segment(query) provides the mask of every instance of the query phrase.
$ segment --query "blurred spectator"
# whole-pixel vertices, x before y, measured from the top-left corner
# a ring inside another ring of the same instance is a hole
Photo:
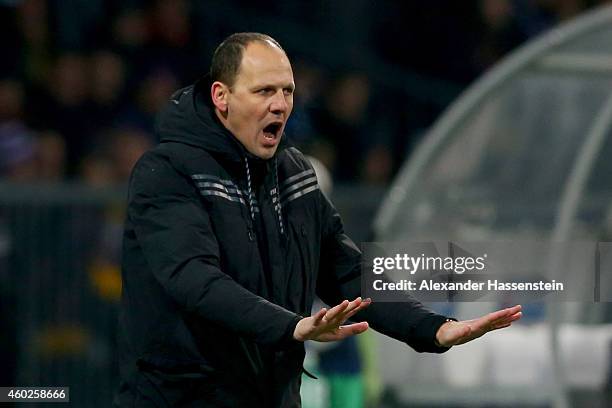
[[[189,14],[189,4],[184,0],[156,0],[151,13],[152,17],[153,41],[159,45],[179,49],[188,46],[191,40],[191,24]]]
[[[55,60],[55,65],[48,83],[51,96],[64,107],[69,108],[77,106],[84,103],[88,95],[88,77],[87,79],[88,68],[86,60],[83,55],[74,53],[63,53]]]
[[[527,35],[521,29],[515,17],[515,10],[512,0],[479,0],[479,14],[480,18],[479,33],[479,41],[475,50],[474,63],[477,70],[481,72],[487,69],[509,52],[521,44],[527,39]]]
[[[369,184],[383,184],[389,182],[390,180],[393,168],[393,158],[388,146],[378,144],[367,151],[362,172],[362,181],[363,181]]]
[[[137,129],[123,128],[112,129],[100,135],[99,145],[90,155],[86,156],[82,163],[81,170],[81,179],[89,185],[97,187],[106,187],[114,185],[127,183],[133,166],[143,153],[153,146],[151,141],[149,135]]]
[[[0,122],[12,120],[19,120],[23,119],[24,111],[24,99],[25,97],[23,84],[21,82],[11,78],[0,79]]]
[[[311,114],[312,107],[318,98],[323,87],[323,74],[314,66],[302,61],[298,61],[292,65],[296,87],[296,91],[294,95],[294,104],[292,113],[287,123],[286,132],[292,143],[304,151],[311,152],[312,145],[316,143],[318,138],[315,131]]]
[[[118,183],[127,183],[132,169],[138,159],[148,150],[153,146],[149,137],[145,134],[137,130],[123,129],[115,132],[111,137],[110,154],[115,172],[115,181]]]
[[[98,188],[111,186],[114,182],[114,173],[111,160],[103,154],[95,152],[85,157],[85,159],[81,162],[80,173],[80,180],[89,186]]]
[[[358,73],[354,73],[339,77],[331,87],[330,91],[325,95],[324,106],[314,112],[315,125],[318,133],[322,135],[333,146],[332,161],[324,164],[329,167],[336,180],[341,181],[349,180],[360,172],[359,167],[362,162],[362,155],[366,142],[364,127],[368,125],[366,115],[370,93],[370,85],[366,77]]]
[[[333,148],[333,157],[331,163],[327,163],[320,157],[325,164],[330,166],[335,179],[339,181],[351,181],[361,176],[361,181],[376,182],[383,182],[388,180],[392,166],[392,156],[387,145],[383,144],[390,139],[385,127],[381,125],[381,121],[385,116],[373,114],[371,103],[371,86],[367,77],[360,73],[351,73],[342,76],[335,82],[326,98],[324,108],[316,111],[314,116],[317,132],[323,135]]]
[[[74,176],[80,160],[90,146],[91,141],[90,134],[93,124],[88,114],[87,103],[89,94],[88,67],[86,59],[83,55],[71,53],[65,53],[57,56],[52,70],[47,79],[46,86],[38,95],[34,95],[31,101],[29,120],[34,124],[35,128],[55,131],[64,139],[66,148],[67,176]]]
[[[13,121],[0,123],[0,178],[14,182],[58,182],[63,180],[65,169],[65,148],[63,140],[56,134],[49,132],[38,135],[22,123]]]
[[[196,39],[193,35],[191,16],[191,3],[184,0],[155,0],[149,14],[151,36],[147,48],[147,57],[145,69],[152,65],[163,66],[167,70],[173,72],[177,77],[179,84],[191,83],[201,74],[200,69],[204,64],[197,49]]]
[[[36,181],[37,177],[36,157],[37,147],[36,141],[31,131],[25,127],[22,123],[16,122],[5,122],[0,125],[0,178],[15,182],[29,182]]]
[[[91,69],[90,87],[91,97],[91,110],[90,115],[96,129],[107,127],[113,122],[123,104],[124,92],[124,88],[126,80],[126,70],[124,62],[118,54],[108,50],[98,50],[93,53],[89,61]]]
[[[18,3],[17,24],[19,28],[20,32],[16,39],[17,43],[20,43],[18,59],[21,69],[25,77],[35,85],[43,84],[46,78],[46,73],[50,68],[50,53],[52,40],[49,29],[49,23],[48,2],[44,0],[25,0]]]
[[[146,16],[146,12],[142,9],[138,8],[126,7],[116,17],[112,23],[112,38],[116,47],[120,50],[128,53],[142,47],[149,41],[150,35],[150,31]]]
[[[132,71],[144,64],[145,45],[150,41],[151,31],[147,18],[146,11],[143,9],[131,7],[127,7],[121,10],[115,18],[110,22],[110,37],[109,41],[113,47],[124,59]]]
[[[64,179],[66,172],[66,148],[65,141],[56,133],[52,131],[47,131],[39,134],[38,141],[38,176],[39,180],[47,182],[60,182]]]
[[[173,92],[180,87],[179,81],[174,73],[162,67],[154,67],[148,75],[144,77],[138,88],[135,96],[134,105],[130,105],[118,118],[118,124],[124,127],[130,127],[139,129],[145,132],[149,135],[150,140],[154,140],[154,126],[155,116],[159,111],[168,101]]]

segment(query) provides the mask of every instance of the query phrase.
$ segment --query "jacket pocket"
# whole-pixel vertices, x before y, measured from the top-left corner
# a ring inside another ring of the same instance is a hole
[[[188,361],[178,361],[161,357],[145,356],[147,357],[142,357],[137,360],[137,366],[140,371],[158,371],[172,375],[178,375],[189,374],[198,375],[205,377],[213,373],[214,369],[205,363]]]
[[[200,364],[180,363],[171,364],[167,363],[161,364],[156,364],[140,358],[137,363],[139,371],[139,378],[137,389],[141,399],[155,402],[155,406],[169,407],[190,406],[197,406],[198,401],[203,402],[213,400],[215,392],[215,384],[208,370]]]

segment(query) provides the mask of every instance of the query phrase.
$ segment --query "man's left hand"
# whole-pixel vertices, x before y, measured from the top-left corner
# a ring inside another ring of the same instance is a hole
[[[463,344],[480,337],[490,331],[508,327],[515,321],[521,318],[522,314],[521,309],[521,304],[516,306],[490,313],[477,319],[456,322],[450,321],[443,324],[438,330],[436,334],[436,341],[439,346],[446,347]]]

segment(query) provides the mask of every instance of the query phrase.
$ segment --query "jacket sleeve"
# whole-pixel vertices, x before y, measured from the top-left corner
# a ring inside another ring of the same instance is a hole
[[[128,213],[129,222],[134,226],[135,234],[151,272],[167,294],[181,310],[192,313],[261,344],[283,347],[294,343],[293,331],[301,317],[252,293],[240,285],[221,270],[218,244],[207,213],[199,201],[197,190],[189,181],[175,170],[166,158],[147,153],[137,164],[130,182]]]
[[[361,295],[361,252],[353,242],[344,232],[341,219],[337,211],[325,196],[321,193],[322,231],[322,242],[320,267],[317,284],[317,295],[325,302],[330,305],[335,305],[346,299],[351,300]],[[435,336],[437,331],[447,318],[430,311],[413,297],[407,296],[404,302],[375,302],[351,319],[355,321],[368,321],[372,328],[386,335],[406,343],[419,352],[427,352],[442,353],[449,348],[435,346]]]

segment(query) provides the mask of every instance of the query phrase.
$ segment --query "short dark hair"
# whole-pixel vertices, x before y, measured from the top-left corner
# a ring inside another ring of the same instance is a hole
[[[212,81],[219,81],[231,87],[235,81],[241,65],[244,50],[250,43],[255,42],[270,43],[277,47],[284,52],[284,50],[276,40],[265,34],[253,32],[245,32],[241,33],[235,33],[226,38],[216,49],[213,55],[210,70],[210,76]]]

